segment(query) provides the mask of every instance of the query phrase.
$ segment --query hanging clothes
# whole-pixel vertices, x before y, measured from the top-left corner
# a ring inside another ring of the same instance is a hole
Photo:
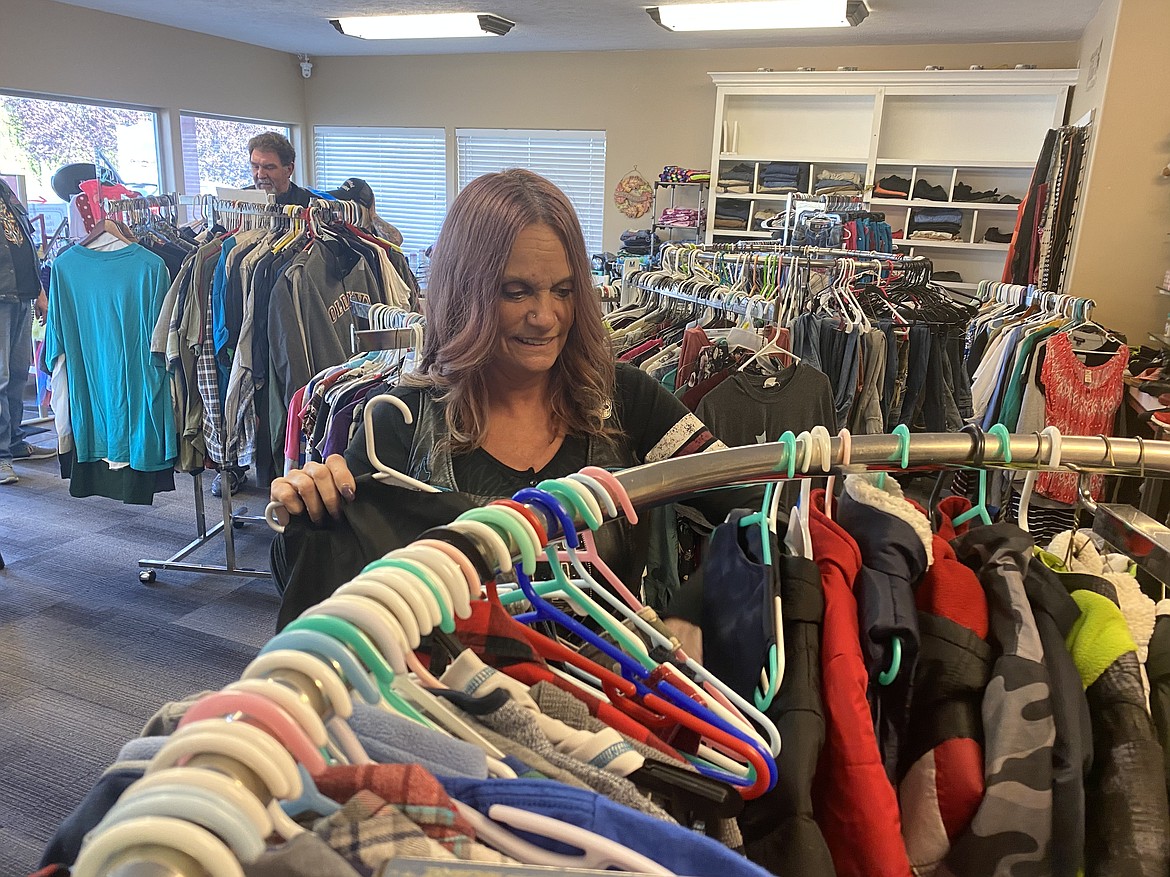
[[[982,704],[985,745],[985,796],[967,831],[956,840],[937,873],[949,875],[1006,875],[1029,862],[1040,868],[1051,857],[1053,753],[1055,735],[1048,676],[1035,618],[1028,602],[1024,582],[1033,546],[1030,537],[1012,525],[998,524],[976,528],[954,542],[957,558],[976,571],[989,599],[991,637],[999,650]]]
[[[45,354],[48,364],[64,359],[73,451],[63,464],[63,477],[71,477],[71,494],[81,496],[97,494],[136,503],[149,503],[156,489],[173,489],[173,477],[168,479],[178,452],[169,381],[165,369],[150,355],[150,335],[171,281],[163,260],[136,243],[116,250],[96,251],[77,244],[53,261]]]

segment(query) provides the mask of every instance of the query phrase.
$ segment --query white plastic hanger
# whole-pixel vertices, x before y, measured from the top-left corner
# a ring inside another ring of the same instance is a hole
[[[281,649],[260,655],[249,664],[242,675],[243,679],[271,679],[298,692],[322,718],[336,746],[329,749],[342,760],[354,764],[370,764],[372,760],[346,721],[353,713],[353,704],[347,688],[333,668],[315,655],[291,649]]]
[[[475,829],[478,838],[503,853],[525,864],[564,869],[606,870],[612,867],[628,872],[673,877],[673,873],[647,857],[616,842],[574,825],[549,817],[506,805],[496,804],[489,807],[489,816],[453,798],[455,808]],[[581,856],[564,855],[546,850],[516,835],[502,826],[501,821],[520,830],[550,838],[576,847],[584,851]]]
[[[78,858],[70,870],[74,877],[104,877],[133,862],[156,863],[163,871],[183,874],[187,877],[245,877],[240,861],[224,843],[205,829],[180,819],[153,816],[127,820],[94,835],[83,845]],[[202,870],[198,872],[190,870],[192,865]]]
[[[1029,532],[1028,512],[1035,483],[1038,476],[1038,469],[1031,469],[1026,475],[1019,502],[1018,525],[1022,530]],[[1060,468],[1062,435],[1056,426],[1049,426],[1040,431],[1039,436],[1047,436],[1049,440],[1048,453],[1047,459],[1044,463],[1044,467],[1049,470],[1054,470]]]
[[[193,767],[169,768],[147,774],[129,786],[118,800],[123,801],[150,790],[188,787],[202,789],[226,801],[232,802],[264,838],[272,834],[274,829],[270,815],[257,798],[241,784],[227,775],[203,768]]]

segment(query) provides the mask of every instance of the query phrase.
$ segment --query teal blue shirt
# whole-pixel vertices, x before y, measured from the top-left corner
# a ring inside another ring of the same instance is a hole
[[[45,355],[49,364],[64,354],[68,380],[70,414],[78,463],[105,459],[113,463],[127,463],[138,471],[156,471],[171,468],[178,451],[168,372],[150,356],[151,336],[171,279],[162,258],[135,243],[117,251],[94,251],[75,244],[52,263]]]

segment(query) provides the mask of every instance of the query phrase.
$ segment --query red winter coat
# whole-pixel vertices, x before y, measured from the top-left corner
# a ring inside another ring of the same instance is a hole
[[[814,557],[821,574],[825,603],[821,656],[826,735],[813,786],[814,811],[832,856],[838,877],[909,877],[911,870],[903,840],[897,798],[882,764],[866,694],[868,678],[861,651],[857,604],[852,587],[862,564],[859,549],[847,532],[823,514],[824,490],[813,492],[809,521]]]

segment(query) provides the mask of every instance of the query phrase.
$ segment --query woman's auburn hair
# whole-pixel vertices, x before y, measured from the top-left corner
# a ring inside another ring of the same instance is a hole
[[[498,351],[499,307],[504,271],[519,231],[540,223],[552,229],[564,245],[573,283],[573,323],[562,351],[551,370],[550,401],[553,418],[567,434],[608,436],[614,429],[607,421],[612,409],[615,375],[611,342],[603,323],[599,300],[593,293],[590,265],[579,220],[566,195],[549,180],[526,169],[512,169],[477,177],[462,190],[452,204],[434,246],[425,301],[427,323],[419,366],[403,383],[438,389],[446,406],[447,439],[452,452],[461,453],[481,446],[487,433],[488,366]]]

